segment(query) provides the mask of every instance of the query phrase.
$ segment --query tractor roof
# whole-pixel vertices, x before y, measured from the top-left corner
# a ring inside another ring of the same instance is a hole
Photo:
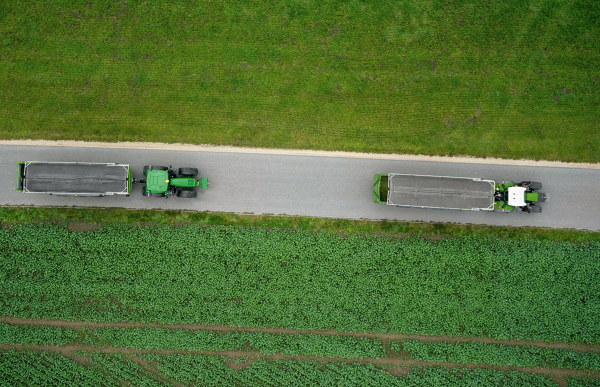
[[[508,204],[511,206],[518,206],[518,207],[527,205],[526,204],[525,199],[525,194],[526,188],[524,187],[509,187],[508,190]]]
[[[155,193],[162,193],[167,191],[169,186],[169,178],[168,171],[164,170],[147,170],[147,176],[146,180],[147,184],[147,191]]]

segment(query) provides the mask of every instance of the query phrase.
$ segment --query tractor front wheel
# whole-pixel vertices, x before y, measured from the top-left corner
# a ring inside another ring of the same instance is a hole
[[[196,168],[179,168],[178,173],[181,176],[192,177],[197,175],[198,173],[198,169]]]
[[[197,195],[197,191],[191,190],[182,189],[177,192],[177,197],[186,198],[195,198]]]

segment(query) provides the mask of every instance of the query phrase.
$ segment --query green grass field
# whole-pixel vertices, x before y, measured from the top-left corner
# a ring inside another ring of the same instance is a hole
[[[247,146],[485,156],[599,162],[600,156],[600,4],[596,0],[422,1],[222,1],[159,3],[131,1],[66,1],[26,2],[3,0],[0,4],[0,138],[75,139],[93,141],[147,141],[226,144]]]

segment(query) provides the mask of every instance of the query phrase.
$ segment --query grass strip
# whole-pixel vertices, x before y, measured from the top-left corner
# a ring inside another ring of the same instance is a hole
[[[599,318],[600,244],[596,242],[585,244],[529,240],[518,241],[481,238],[444,239],[434,242],[421,238],[394,239],[353,234],[344,236],[334,233],[226,226],[163,226],[143,227],[111,226],[87,232],[70,232],[65,226],[26,224],[0,229],[0,248],[2,255],[0,314],[23,318],[40,318],[106,322],[125,321],[289,328],[303,330],[309,329],[461,336],[487,336],[500,339],[520,339],[596,343],[600,342]]]
[[[478,3],[419,0],[400,2],[297,1],[267,2],[246,0],[164,3],[133,1],[117,8],[110,0],[25,3],[17,0],[5,0],[0,8],[0,85],[0,138],[33,138],[99,141],[133,141],[207,143],[263,147],[485,156],[591,162],[600,161],[599,79],[600,61],[600,11],[595,0],[539,0]]]
[[[414,359],[427,361],[500,365],[501,366],[536,367],[565,368],[575,369],[600,370],[600,354],[563,349],[550,349],[533,346],[511,346],[473,342],[461,342],[455,343],[443,342],[426,342],[410,339],[404,339],[401,344],[396,341],[390,343],[391,349],[398,352],[403,351],[410,352],[410,356]]]
[[[266,215],[242,215],[233,213],[168,210],[161,211],[114,208],[83,208],[2,206],[0,210],[0,222],[10,223],[51,222],[68,225],[99,225],[105,223],[115,223],[143,225],[170,225],[174,224],[185,225],[222,225],[331,231],[343,233],[370,233],[393,236],[405,235],[420,236],[455,237],[486,236],[499,238],[547,240],[573,242],[583,242],[600,241],[600,232],[566,229],[453,224],[449,223],[436,223],[358,220]]]

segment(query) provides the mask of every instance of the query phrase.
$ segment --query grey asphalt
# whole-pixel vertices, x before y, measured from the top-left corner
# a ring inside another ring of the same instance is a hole
[[[418,161],[401,161],[352,158],[184,151],[0,145],[0,203],[7,205],[72,206],[180,209],[261,214],[280,214],[354,219],[377,219],[543,227],[600,230],[600,170],[551,167],[504,166],[479,164]],[[60,161],[113,162],[131,164],[135,176],[141,177],[143,166],[151,164],[178,167],[199,167],[201,177],[209,177],[209,189],[200,191],[197,199],[184,199],[173,197],[166,199],[142,197],[140,185],[134,186],[134,193],[129,197],[77,198],[15,192],[15,168],[18,161]],[[373,174],[390,172],[482,178],[496,180],[530,180],[542,182],[549,199],[541,214],[483,212],[401,208],[372,203]]]

